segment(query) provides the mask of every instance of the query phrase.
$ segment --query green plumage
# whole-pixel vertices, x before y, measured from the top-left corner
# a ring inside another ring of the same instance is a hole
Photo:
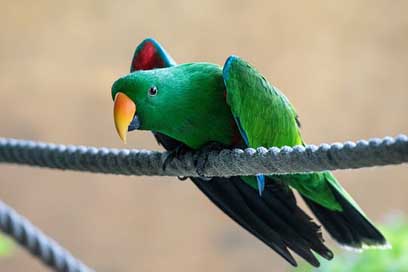
[[[196,149],[211,141],[215,141],[225,144],[230,144],[233,132],[233,121],[229,107],[225,104],[222,75],[222,68],[217,65],[206,63],[190,63],[168,68],[145,71],[141,71],[127,75],[116,81],[113,87],[112,95],[115,96],[116,92],[120,91],[128,95],[132,100],[137,101],[137,113],[141,122],[141,129],[163,133],[184,143],[191,148]],[[147,92],[151,86],[155,86],[158,91],[157,96],[149,96]]]
[[[234,117],[239,118],[242,132],[246,135],[249,147],[268,147],[277,146],[275,147],[302,145],[303,143],[296,119],[297,115],[293,107],[288,100],[277,88],[273,86],[257,71],[246,62],[236,57],[230,57],[226,65],[227,69],[224,69],[224,75],[227,94],[227,102],[230,106]],[[341,208],[331,192],[329,187],[331,183],[338,184],[334,177],[329,173],[312,173],[314,174],[289,175],[280,177],[280,180],[284,181],[297,190],[303,195],[332,210],[341,210]],[[253,186],[254,181],[250,182]]]
[[[157,132],[192,149],[198,149],[211,142],[217,142],[230,147],[276,147],[300,145],[304,144],[300,133],[296,111],[285,96],[277,88],[273,86],[257,71],[246,62],[236,56],[230,56],[223,67],[208,63],[192,63],[132,73],[117,80],[112,87],[112,98],[119,92],[123,92],[135,102],[142,129]],[[339,242],[347,246],[359,248],[367,246],[385,245],[386,241],[365,216],[359,207],[341,186],[330,172],[267,176],[267,186],[279,186],[280,191],[291,194],[290,187],[296,189],[304,198],[309,206],[333,237]],[[257,232],[257,228],[248,225],[246,216],[240,215],[229,206],[228,201],[224,203],[218,199],[224,194],[209,188],[204,188],[207,195],[228,214],[261,239],[267,242],[266,238]],[[257,181],[255,177],[241,177],[253,190],[257,191]],[[272,201],[259,196],[260,201],[253,205],[261,207]],[[150,97],[147,91],[154,85],[157,89],[157,95]],[[304,252],[299,254],[313,263],[314,259]],[[288,256],[280,245],[279,250],[274,247],[282,256]],[[291,247],[291,242],[287,241],[282,244]],[[302,220],[308,217],[301,215]]]
[[[113,88],[113,97],[119,89],[137,102],[137,111],[143,129],[162,133],[184,143],[193,149],[197,149],[209,142],[218,142],[228,145],[233,145],[235,129],[234,117],[239,118],[241,129],[248,139],[247,147],[274,146],[278,147],[299,145],[303,143],[296,120],[297,114],[285,96],[275,87],[270,84],[251,66],[239,58],[231,57],[227,63],[229,69],[223,71],[220,66],[208,63],[193,63],[129,74],[116,82]],[[304,196],[332,210],[342,210],[331,192],[331,187],[344,193],[334,177],[329,173],[314,173],[309,174],[281,176],[280,179],[299,191]],[[153,97],[147,96],[147,90],[152,86],[158,87],[158,95]],[[254,178],[243,178],[254,187]],[[350,196],[344,194],[347,199]]]
[[[290,146],[302,144],[302,140],[296,122],[296,113],[285,96],[275,87],[269,84],[266,79],[247,63],[236,57],[232,56],[227,61],[224,71],[224,77],[227,95],[227,102],[230,107],[234,117],[239,118],[241,126],[247,137],[248,141],[248,146],[253,147],[265,146],[266,147],[275,146],[280,147],[285,145]]]

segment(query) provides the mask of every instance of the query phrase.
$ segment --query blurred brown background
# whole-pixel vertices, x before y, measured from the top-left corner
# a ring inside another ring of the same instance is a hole
[[[302,1],[266,1],[256,4],[250,1],[103,1],[99,0],[63,1],[0,1],[0,136],[40,140],[68,144],[159,149],[149,133],[137,132],[130,135],[128,146],[122,145],[113,128],[110,86],[116,78],[128,72],[131,56],[136,45],[143,39],[150,36],[159,40],[178,62],[207,61],[222,64],[228,55],[237,54],[250,61],[275,85],[282,89],[296,107],[303,123],[303,135],[308,143],[330,142],[408,133],[408,1]],[[226,217],[189,183],[172,178],[140,177],[124,177],[56,171],[0,165],[0,197],[98,271],[284,271],[290,267],[273,252]],[[380,168],[337,172],[337,176],[375,222],[381,222],[387,213],[397,210],[408,212],[408,170],[405,165]],[[20,248],[14,255],[0,260],[0,271],[47,271],[44,267]]]

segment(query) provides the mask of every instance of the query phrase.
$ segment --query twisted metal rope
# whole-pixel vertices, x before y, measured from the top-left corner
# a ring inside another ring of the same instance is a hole
[[[128,175],[191,176],[199,176],[195,166],[197,161],[205,161],[201,175],[208,176],[221,176],[254,175],[258,173],[271,174],[277,174],[298,173],[342,169],[353,169],[365,167],[399,164],[408,162],[408,136],[400,135],[394,138],[388,137],[380,139],[361,140],[355,143],[351,142],[329,144],[277,148],[273,147],[268,149],[262,147],[256,149],[250,148],[243,150],[239,149],[203,152],[188,153],[172,159],[168,163],[166,169],[163,169],[163,164],[169,153],[156,151],[100,148],[68,145],[69,146],[22,140],[0,138],[0,163],[10,163],[69,170]]]
[[[408,137],[403,134],[395,138],[388,137],[366,141],[362,140],[355,143],[351,142],[329,144],[276,148],[239,149],[190,153],[171,159],[164,171],[163,164],[170,153],[144,150],[124,150],[78,146],[69,146],[22,140],[0,138],[0,163],[11,163],[51,168],[114,174],[137,175],[198,176],[196,168],[196,161],[205,160],[201,174],[212,176],[253,175],[258,173],[273,174],[299,173],[304,172],[343,169],[352,169],[365,167],[404,163],[408,162]],[[43,262],[58,272],[79,272],[92,271],[52,240],[46,237],[43,233],[5,204],[0,202],[0,229],[11,236],[34,255],[39,257]]]
[[[55,241],[49,238],[26,219],[21,216],[15,211],[4,203],[0,201],[0,229],[12,237],[17,242],[28,250],[32,254],[42,260],[43,263],[58,272],[92,272],[93,270],[89,268],[81,262],[73,257],[68,251],[64,249]]]

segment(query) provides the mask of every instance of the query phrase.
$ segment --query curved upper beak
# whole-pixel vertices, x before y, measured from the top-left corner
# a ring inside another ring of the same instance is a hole
[[[114,111],[113,111],[115,126],[118,134],[122,141],[126,143],[126,137],[128,128],[134,117],[136,112],[136,105],[125,93],[119,92],[115,95],[114,104]]]

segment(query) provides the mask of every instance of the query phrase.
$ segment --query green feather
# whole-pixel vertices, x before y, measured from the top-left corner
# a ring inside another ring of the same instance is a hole
[[[301,136],[295,109],[281,91],[272,85],[257,71],[246,62],[238,57],[230,56],[222,70],[220,66],[208,63],[190,63],[165,68],[134,72],[117,80],[112,87],[112,98],[119,92],[123,92],[135,102],[141,129],[160,133],[184,144],[193,149],[198,149],[210,142],[217,142],[230,147],[276,147],[300,145],[304,144]],[[293,187],[303,196],[307,204],[332,236],[340,243],[357,248],[368,246],[386,245],[386,240],[381,234],[369,221],[355,202],[341,186],[330,172],[321,172],[317,173],[278,175],[266,176],[267,190],[273,190],[272,182],[278,182],[285,188]],[[251,197],[252,204],[248,204],[245,197],[241,198],[231,195],[231,191],[223,192],[223,186],[207,186],[209,196],[228,214],[239,221],[243,226],[263,239],[257,232],[261,229],[258,220],[265,216],[255,211],[255,219],[252,212],[235,210],[248,205],[254,205],[262,210],[270,199],[255,199]],[[249,176],[240,178],[252,188],[258,190],[257,177]],[[149,95],[148,90],[154,86],[159,91],[153,96]],[[252,218],[252,224],[242,218]],[[234,187],[235,193],[239,195],[239,190]],[[281,253],[287,257],[287,253]],[[230,206],[231,201],[235,204]]]
[[[269,83],[258,71],[243,60],[232,55],[226,62],[223,73],[227,92],[227,102],[230,106],[234,117],[240,121],[239,125],[244,134],[247,139],[249,147],[257,147],[261,146],[270,147],[274,146],[278,147],[287,146],[302,145],[303,143],[297,122],[297,115],[294,108],[280,90]],[[361,210],[358,206],[341,186],[330,172],[288,175],[283,175],[276,178],[287,183],[306,197],[332,210],[342,211],[342,209],[332,193],[332,189],[336,190],[361,212]],[[246,179],[249,184],[254,185],[252,180]]]
[[[193,149],[197,149],[209,142],[214,141],[229,145],[233,136],[233,122],[231,113],[224,99],[224,87],[221,67],[210,63],[190,63],[166,68],[135,72],[118,79],[112,87],[112,98],[118,91],[126,94],[135,102],[137,109],[137,114],[141,122],[141,129],[154,131],[162,133],[184,143]],[[154,85],[158,91],[156,96],[149,96],[148,91]]]
[[[303,144],[297,121],[297,115],[294,108],[280,90],[273,86],[255,69],[243,60],[232,55],[226,62],[223,71],[220,66],[208,63],[192,63],[157,69],[132,73],[117,80],[112,88],[112,97],[118,92],[124,92],[137,104],[137,113],[141,122],[141,129],[159,132],[169,136],[181,142],[194,149],[198,149],[209,142],[213,141],[232,146],[235,132],[238,126],[249,147],[257,147],[261,146],[270,147],[294,146]],[[329,209],[338,211],[342,209],[332,193],[333,189],[337,191],[362,213],[358,206],[341,186],[330,172],[287,175],[282,175],[274,178],[283,181],[300,192],[304,196]],[[257,185],[255,177],[245,177],[244,180],[256,190]],[[153,97],[149,97],[147,90],[153,86],[157,87],[159,93]]]

